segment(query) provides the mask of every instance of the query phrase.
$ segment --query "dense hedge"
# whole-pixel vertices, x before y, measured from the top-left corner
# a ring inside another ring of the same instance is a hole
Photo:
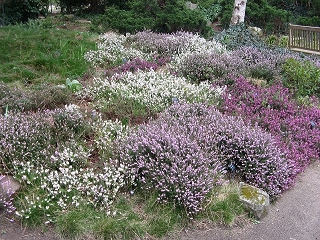
[[[101,15],[93,20],[93,25],[91,30],[101,33],[111,30],[117,31],[121,33],[133,33],[147,29],[157,32],[169,33],[181,30],[192,32],[197,32],[208,36],[212,31],[210,27],[208,26],[203,13],[199,10],[191,10],[186,8],[184,3],[179,1],[168,3],[162,6],[156,3],[145,6],[141,6],[137,0],[134,4],[130,5],[128,10],[120,9],[117,7],[108,7],[103,15]]]
[[[15,24],[21,22],[26,22],[30,19],[37,19],[40,14],[45,15],[47,12],[48,8],[48,0],[8,0],[3,3],[3,8],[2,17],[0,14],[0,25],[9,24]]]

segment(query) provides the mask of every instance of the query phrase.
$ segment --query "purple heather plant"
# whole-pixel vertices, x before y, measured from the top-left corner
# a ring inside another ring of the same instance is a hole
[[[194,53],[189,56],[182,61],[177,64],[173,63],[171,66],[171,70],[186,78],[193,83],[199,83],[205,81],[210,81],[212,82],[223,79],[230,74],[234,74],[238,75],[246,69],[246,66],[244,61],[236,55],[233,55],[229,53],[222,53],[210,52],[212,53],[205,52],[200,53]]]
[[[219,174],[221,167],[220,163],[216,159],[216,154],[208,153],[203,150],[197,140],[189,135],[184,126],[175,121],[162,116],[158,119],[146,125],[140,127],[138,131],[128,136],[121,144],[119,153],[121,159],[131,172],[128,178],[141,188],[147,190],[156,190],[158,193],[158,201],[165,202],[172,199],[182,206],[187,210],[187,214],[191,217],[199,212],[207,194],[220,179]],[[195,131],[201,132],[201,128],[193,125]]]
[[[159,195],[158,201],[173,200],[187,209],[189,215],[191,216],[199,212],[207,194],[216,183],[221,182],[221,173],[226,173],[226,167],[231,163],[235,164],[237,173],[244,181],[266,190],[273,199],[279,195],[292,184],[291,174],[292,167],[276,144],[276,140],[269,134],[264,131],[259,127],[247,124],[240,118],[223,115],[213,107],[209,107],[204,104],[175,104],[160,115],[158,119],[140,127],[136,132],[129,135],[124,141],[119,144],[119,158],[131,171],[128,178],[144,190],[156,190]]]
[[[320,153],[320,109],[312,106],[302,106],[297,104],[293,99],[288,89],[283,87],[280,83],[264,88],[259,87],[252,84],[244,78],[241,77],[234,79],[234,86],[226,91],[225,96],[224,103],[221,109],[226,113],[234,115],[234,114],[242,116],[248,122],[257,124],[272,134],[277,140],[280,147],[287,153],[287,157],[294,165],[294,169],[295,175],[304,170],[307,165],[313,160],[319,159]]]
[[[119,74],[127,72],[135,72],[138,70],[146,70],[153,69],[154,71],[157,70],[158,66],[156,63],[151,62],[138,58],[134,58],[136,59],[131,60],[116,68],[111,69],[106,71],[106,75],[108,76],[114,74],[114,73]]]
[[[288,58],[292,58],[300,60],[303,59],[298,55],[293,53],[277,51],[273,49],[250,47],[245,46],[235,50],[219,53],[215,51],[209,52],[192,52],[184,59],[177,61],[173,60],[169,65],[172,71],[178,73],[193,82],[198,83],[204,81],[224,81],[233,76],[243,76],[264,79],[268,81],[272,81],[276,78],[280,76],[283,65]],[[312,59],[313,62],[317,63],[317,60]]]
[[[179,52],[179,48],[186,45],[190,42],[190,39],[194,38],[194,34],[186,32],[180,32],[169,34],[161,33],[161,34],[148,31],[143,31],[137,33],[133,35],[128,36],[126,41],[133,47],[138,49],[143,52],[150,53],[157,53],[165,56],[169,56],[175,54]]]
[[[185,125],[189,135],[193,136],[193,132],[189,132],[189,122],[185,119],[189,117],[190,123],[201,127],[203,132],[196,137],[201,143],[202,148],[209,152],[213,149],[218,153],[218,160],[226,167],[231,164],[235,165],[235,169],[238,176],[248,183],[265,190],[270,194],[271,198],[275,198],[290,186],[293,182],[291,177],[292,173],[292,164],[286,160],[285,155],[277,145],[277,139],[257,126],[246,123],[241,119],[243,118],[224,115],[213,107],[206,107],[200,104],[196,107],[190,106],[185,109],[181,107],[177,109],[172,108],[175,112],[172,111],[172,115],[175,119],[180,118],[180,124]]]

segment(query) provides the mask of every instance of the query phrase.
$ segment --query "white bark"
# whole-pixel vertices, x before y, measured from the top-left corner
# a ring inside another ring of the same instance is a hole
[[[235,0],[234,5],[234,7],[230,23],[230,25],[235,25],[244,22],[246,7],[247,0]]]

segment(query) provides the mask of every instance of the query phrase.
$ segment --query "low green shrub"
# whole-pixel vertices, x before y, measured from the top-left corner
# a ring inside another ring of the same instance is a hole
[[[307,61],[299,61],[293,58],[288,58],[283,66],[284,78],[283,82],[286,87],[293,88],[297,96],[310,96],[314,95],[318,97],[320,96],[320,68],[311,62],[306,60]]]

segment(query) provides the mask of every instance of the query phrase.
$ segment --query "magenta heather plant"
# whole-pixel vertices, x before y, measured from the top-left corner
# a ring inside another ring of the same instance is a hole
[[[295,174],[301,172],[312,160],[319,159],[320,153],[320,127],[320,108],[309,106],[300,106],[294,101],[288,89],[283,87],[280,83],[264,88],[253,85],[244,78],[241,77],[234,80],[234,86],[225,93],[224,103],[221,109],[226,113],[239,115],[245,118],[247,122],[256,123],[276,137],[279,145],[287,154],[287,158],[294,163],[294,170]]]
[[[231,162],[235,165],[237,173],[244,181],[264,189],[274,198],[280,194],[292,184],[291,173],[292,167],[282,154],[271,135],[265,132],[259,127],[246,124],[239,118],[224,115],[214,108],[201,104],[176,104],[160,115],[158,119],[140,127],[136,132],[131,134],[124,141],[119,144],[119,158],[131,170],[129,179],[145,190],[154,190],[158,192],[160,201],[174,200],[187,209],[190,216],[199,212],[207,194],[216,183],[221,182],[221,173],[226,173],[226,168]]]

